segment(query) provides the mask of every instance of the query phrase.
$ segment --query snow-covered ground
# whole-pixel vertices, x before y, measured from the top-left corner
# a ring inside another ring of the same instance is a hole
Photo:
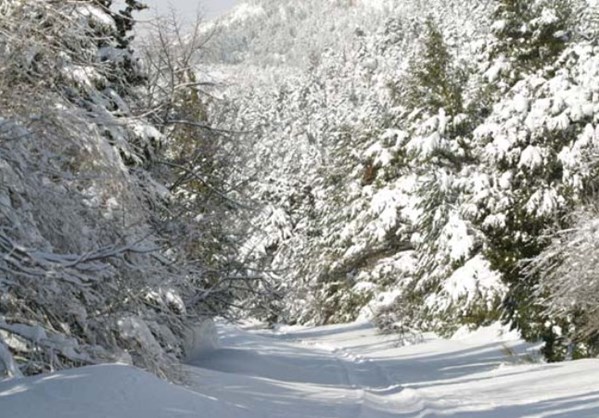
[[[190,375],[188,387],[180,387],[166,383],[142,371],[125,366],[109,365],[77,369],[52,374],[0,382],[0,417],[23,418],[143,418],[166,417],[257,418],[275,417],[348,418],[417,417],[508,418],[512,417],[599,418],[599,359],[553,364],[532,363],[529,348],[510,333],[501,335],[499,327],[487,328],[472,334],[464,333],[450,340],[442,340],[426,334],[423,343],[399,348],[396,335],[379,336],[367,322],[346,325],[312,328],[283,328],[274,332],[244,329],[224,324],[219,324],[220,345],[205,345],[187,367]]]

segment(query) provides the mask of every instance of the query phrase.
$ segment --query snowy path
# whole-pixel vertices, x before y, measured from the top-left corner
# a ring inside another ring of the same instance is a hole
[[[263,417],[335,417],[352,418],[397,416],[384,411],[378,411],[369,404],[376,402],[376,391],[388,388],[391,384],[387,376],[378,364],[362,357],[349,348],[345,348],[334,341],[320,341],[301,334],[264,335],[241,332],[233,328],[220,329],[223,348],[207,354],[191,363],[196,367],[191,368],[197,383],[194,389],[253,411],[260,411]],[[227,385],[214,385],[210,382],[230,380]]]
[[[230,327],[220,328],[222,348],[194,361],[195,390],[241,409],[238,417],[306,417],[339,418],[440,417],[500,418],[519,417],[554,417],[599,418],[599,361],[586,361],[555,365],[525,364],[525,345],[511,335],[499,337],[497,328],[489,329],[455,340],[441,340],[430,337],[423,344],[397,348],[395,336],[379,336],[368,323],[310,329],[289,329],[280,333],[246,332]]]
[[[171,385],[139,370],[127,366],[109,365],[83,368],[46,375],[0,382],[0,418],[180,418],[185,417],[220,418],[355,418],[419,417],[502,418],[520,417],[537,418],[599,418],[599,360],[589,360],[550,365],[526,363],[525,358],[515,353],[525,352],[526,346],[511,335],[500,336],[496,327],[450,340],[441,340],[428,335],[422,344],[397,348],[395,336],[378,336],[368,323],[316,328],[289,328],[276,332],[242,330],[233,326],[220,324],[220,346],[213,350],[204,350],[189,364],[190,382],[187,388]]]

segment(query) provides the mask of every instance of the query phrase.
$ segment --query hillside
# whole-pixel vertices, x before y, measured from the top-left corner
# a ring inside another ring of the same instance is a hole
[[[352,41],[358,33],[364,36],[373,35],[392,19],[400,19],[408,22],[417,20],[425,15],[442,16],[447,24],[446,30],[452,33],[456,39],[477,37],[488,30],[488,17],[489,3],[471,1],[438,1],[428,2],[388,0],[354,0],[324,1],[308,0],[300,2],[255,0],[242,2],[228,15],[206,26],[204,31],[215,31],[206,55],[207,62],[278,67],[298,67],[304,69],[310,65],[310,57],[321,54],[327,48],[350,50]],[[410,37],[416,35],[406,30],[405,36]]]

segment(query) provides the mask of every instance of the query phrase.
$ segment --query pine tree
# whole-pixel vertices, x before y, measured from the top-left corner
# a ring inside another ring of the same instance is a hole
[[[419,58],[413,59],[407,75],[402,82],[407,83],[403,103],[409,116],[403,118],[400,123],[408,127],[409,139],[405,146],[408,166],[416,176],[415,196],[419,215],[412,226],[418,235],[415,245],[417,268],[415,279],[398,304],[409,304],[420,314],[414,315],[418,325],[428,324],[437,330],[448,333],[460,324],[481,325],[496,317],[497,301],[503,290],[498,282],[480,280],[487,274],[487,263],[479,256],[483,241],[482,234],[473,227],[466,210],[467,196],[472,192],[476,179],[476,159],[473,153],[472,131],[476,118],[465,104],[467,72],[458,65],[436,24],[430,17],[426,23]],[[477,289],[477,296],[468,296],[461,286],[469,286]]]
[[[495,270],[501,273],[509,291],[504,303],[505,319],[522,332],[524,337],[531,340],[542,339],[546,342],[544,352],[548,360],[559,360],[566,354],[565,337],[556,330],[569,328],[546,315],[537,291],[539,280],[538,274],[524,274],[524,263],[537,257],[550,242],[550,233],[568,226],[568,214],[583,200],[593,175],[583,168],[582,160],[592,147],[585,133],[593,119],[592,112],[581,112],[582,104],[573,104],[567,97],[580,94],[587,83],[575,68],[586,59],[567,47],[571,25],[568,1],[542,1],[536,2],[500,1],[496,11],[501,18],[494,26],[495,43],[492,48],[502,62],[509,64],[492,80],[503,83],[491,116],[476,129],[479,152],[494,193],[477,202],[480,208],[477,224],[487,238],[485,253]],[[570,159],[571,152],[578,156]]]
[[[442,34],[433,18],[429,17],[425,23],[422,45],[416,56],[412,61],[407,79],[402,81],[404,88],[401,94],[400,102],[409,108],[418,108],[435,113],[442,107],[449,116],[454,116],[463,111],[462,89],[465,79],[465,75],[454,63],[454,59],[445,42]]]
[[[508,87],[514,85],[524,73],[531,73],[553,61],[562,52],[573,35],[572,2],[568,0],[539,0],[535,1],[517,0],[496,0],[496,5],[491,17],[493,21],[492,32],[494,38],[489,47],[489,61],[491,65],[491,73],[501,72],[503,76],[502,83],[506,82]]]

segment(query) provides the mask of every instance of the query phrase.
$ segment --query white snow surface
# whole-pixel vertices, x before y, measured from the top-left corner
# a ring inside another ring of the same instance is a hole
[[[169,384],[143,371],[123,365],[101,365],[0,382],[0,416],[15,418],[152,418],[165,417],[256,418],[280,417],[345,418],[424,417],[503,418],[517,417],[594,418],[599,417],[599,360],[574,361],[558,364],[542,364],[529,362],[531,347],[497,325],[473,333],[462,330],[449,341],[427,334],[422,344],[400,347],[397,335],[379,335],[368,322],[314,328],[286,327],[274,331],[245,329],[221,323],[217,327],[221,343],[213,350],[198,350],[188,366],[189,382],[187,387]]]

